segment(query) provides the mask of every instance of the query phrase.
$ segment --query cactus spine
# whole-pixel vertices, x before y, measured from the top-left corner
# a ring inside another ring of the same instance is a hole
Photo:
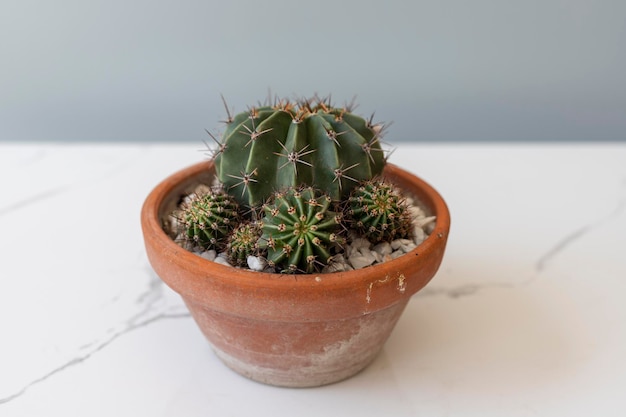
[[[330,210],[331,200],[329,196],[317,193],[313,188],[308,187],[299,189],[290,188],[283,192],[275,193],[271,202],[263,207],[264,215],[262,222],[263,235],[260,242],[268,251],[267,257],[268,263],[281,269],[286,272],[303,272],[308,273],[318,270],[329,262],[333,245],[341,240],[337,235],[341,230],[341,214]]]
[[[257,107],[229,118],[214,158],[218,178],[241,205],[256,206],[266,201],[274,191],[302,185],[314,186],[326,191],[334,202],[347,196],[359,181],[371,179],[382,172],[386,161],[379,141],[382,127],[351,113],[349,107],[341,108],[332,107],[329,101],[316,99],[294,101],[276,100],[274,104]]]
[[[239,219],[238,208],[237,202],[230,196],[224,193],[210,190],[204,194],[193,194],[190,199],[183,207],[179,220],[183,227],[185,236],[199,246],[205,249],[219,249],[223,247],[230,232],[236,225]]]
[[[364,183],[353,191],[348,200],[347,220],[351,226],[359,232],[367,235],[368,239],[374,243],[408,237],[412,229],[412,220],[405,201],[400,195],[398,189],[390,183],[380,180],[373,180]]]

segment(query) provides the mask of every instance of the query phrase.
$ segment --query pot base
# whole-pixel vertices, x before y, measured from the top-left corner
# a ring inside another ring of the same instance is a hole
[[[246,333],[229,334],[226,327],[213,320],[216,316],[205,309],[198,310],[188,303],[193,316],[200,326],[219,359],[227,366],[238,373],[255,381],[271,385],[296,388],[313,387],[334,383],[354,375],[369,365],[378,355],[406,306],[407,302],[401,302],[382,310],[370,313],[354,318],[330,322],[305,322],[287,323],[273,322],[267,323],[253,322],[232,326],[232,322],[242,320],[232,317],[228,320],[220,313],[220,321],[230,321],[228,328],[238,328]],[[255,336],[253,343],[249,338],[253,332]],[[259,345],[259,340],[266,341]]]
[[[362,363],[353,364],[348,368],[344,367],[331,371],[316,368],[315,366],[297,369],[285,370],[272,368],[268,368],[243,362],[232,356],[214,347],[212,348],[218,358],[230,369],[247,378],[257,382],[278,387],[293,388],[312,388],[339,382],[353,376],[363,370],[375,359],[379,352],[376,352],[373,356]]]

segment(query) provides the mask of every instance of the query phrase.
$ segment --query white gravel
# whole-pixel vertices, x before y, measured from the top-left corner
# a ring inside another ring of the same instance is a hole
[[[267,262],[263,257],[249,256],[247,258],[247,263],[249,268],[254,271],[264,271],[267,267]]]

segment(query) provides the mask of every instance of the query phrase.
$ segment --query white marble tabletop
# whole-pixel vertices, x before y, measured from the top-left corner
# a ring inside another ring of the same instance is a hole
[[[414,297],[381,354],[365,371],[346,381],[314,389],[275,388],[252,382],[226,369],[209,348],[178,296],[161,282],[147,263],[139,223],[140,206],[149,190],[171,172],[203,159],[202,144],[154,145],[18,144],[0,143],[0,416],[318,416],[348,415],[371,416],[626,416],[626,145],[494,145],[399,145],[390,160],[425,178],[445,197],[451,210],[452,226],[447,253],[437,277]]]

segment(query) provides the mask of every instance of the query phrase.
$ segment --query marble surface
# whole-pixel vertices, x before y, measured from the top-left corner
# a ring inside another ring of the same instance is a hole
[[[366,370],[345,382],[314,389],[280,389],[251,382],[225,368],[211,351],[177,295],[161,283],[146,261],[139,223],[139,210],[148,191],[169,173],[203,159],[202,145],[68,145],[18,144],[0,143],[0,330],[0,416],[293,416],[348,415],[371,416],[622,416],[626,414],[626,176],[626,146],[618,144],[574,145],[399,145],[390,160],[422,176],[439,190],[451,207],[452,227],[448,249],[437,277],[413,299],[381,354]]]

